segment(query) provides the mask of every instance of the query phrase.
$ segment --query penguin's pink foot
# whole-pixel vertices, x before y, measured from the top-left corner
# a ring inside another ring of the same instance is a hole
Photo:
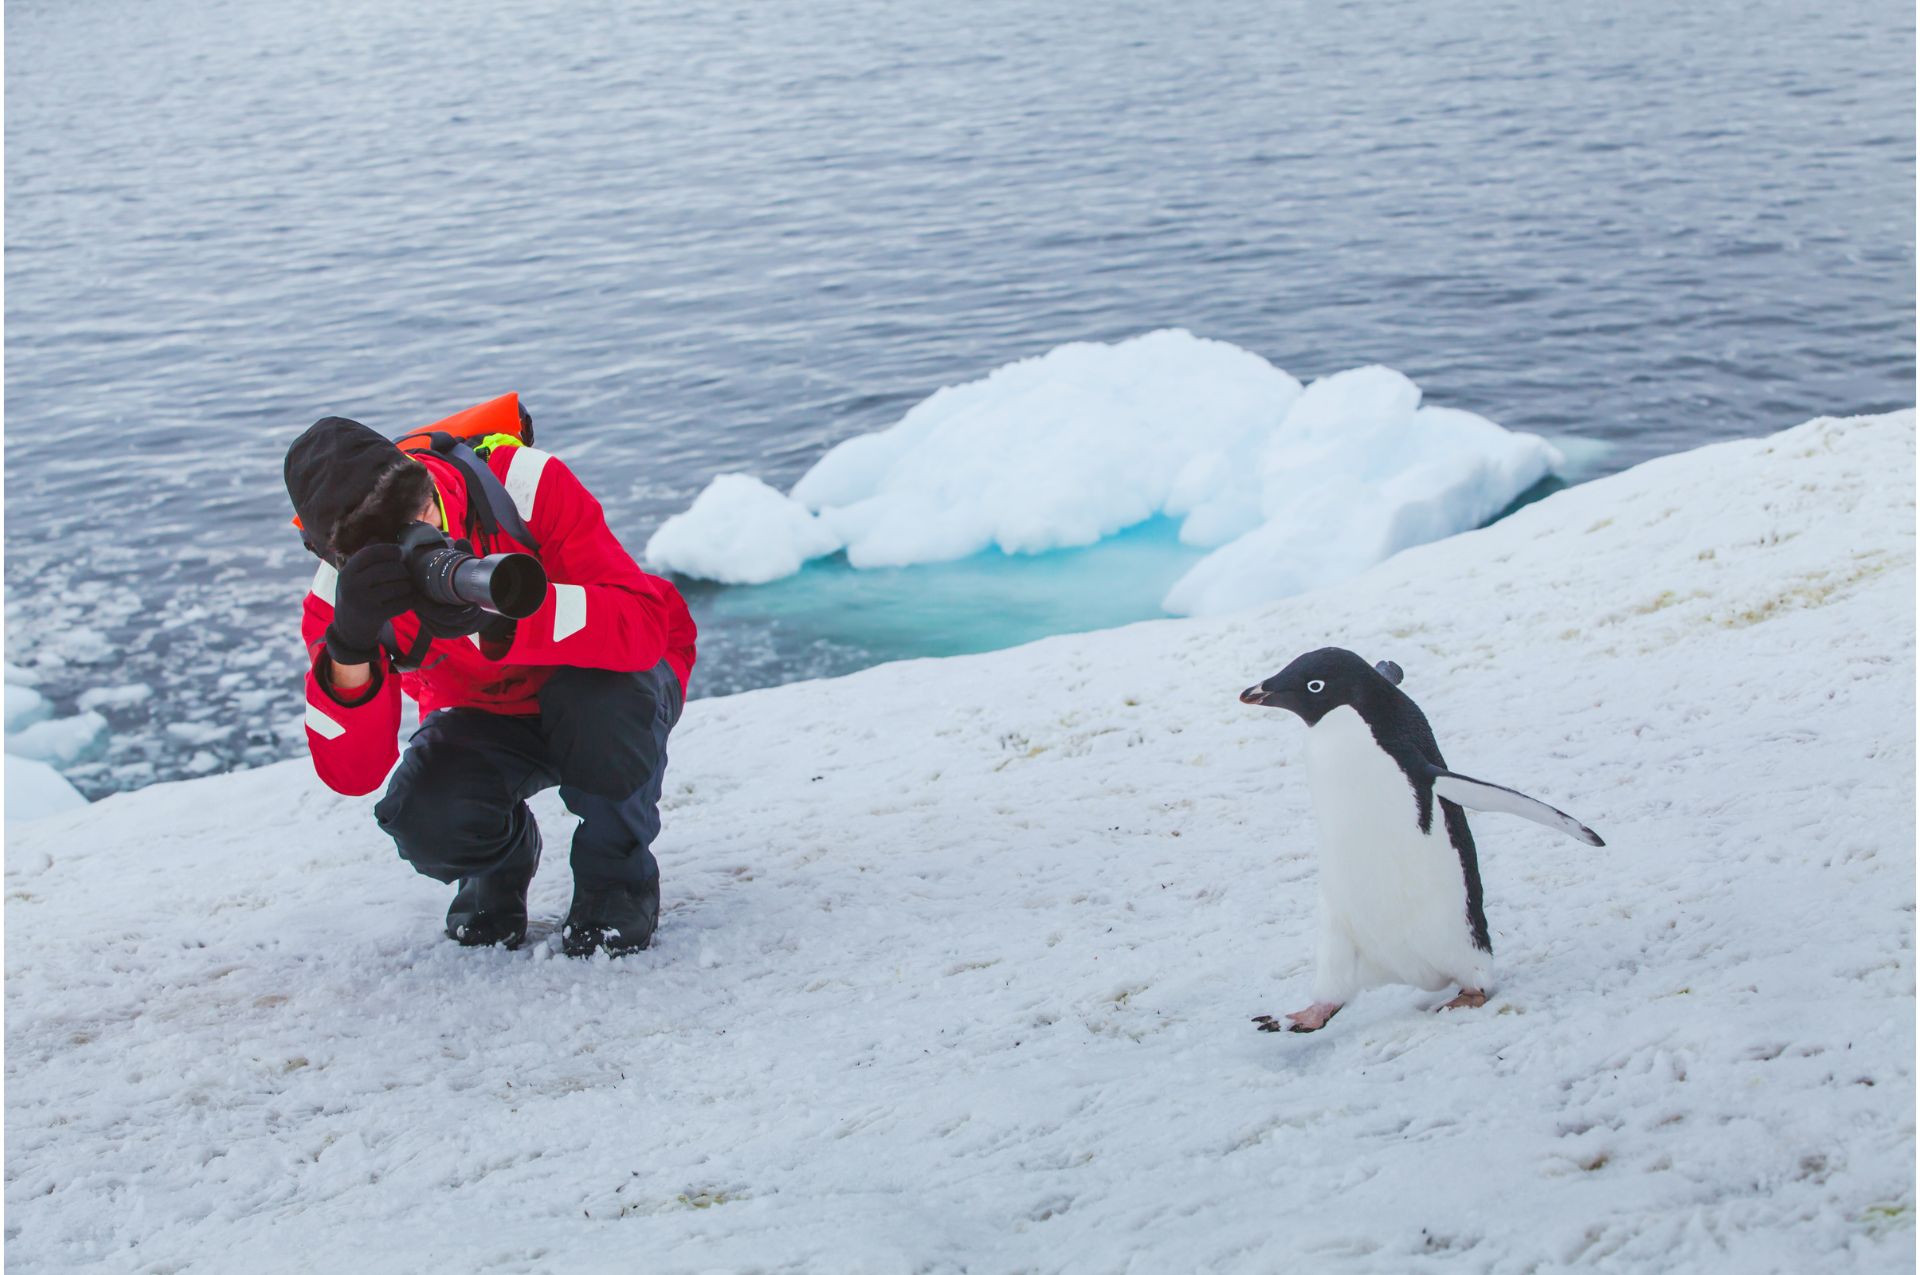
[[[1287,1015],[1288,1025],[1284,1026],[1270,1016],[1262,1015],[1253,1020],[1261,1031],[1274,1032],[1285,1030],[1301,1033],[1319,1030],[1342,1008],[1342,1004],[1322,1002],[1312,1005],[1308,1009]]]
[[[1463,989],[1454,999],[1439,1007],[1438,1012],[1460,1008],[1476,1008],[1484,1006],[1488,998],[1484,991],[1476,989]]]

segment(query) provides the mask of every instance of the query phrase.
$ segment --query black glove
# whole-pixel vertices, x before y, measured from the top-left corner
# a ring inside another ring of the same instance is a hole
[[[494,614],[487,617],[478,631],[480,636],[482,653],[493,659],[502,659],[517,637],[517,621],[503,615]]]
[[[422,594],[416,598],[412,608],[425,630],[434,638],[447,639],[464,637],[479,631],[489,620],[489,614],[476,605],[438,602]],[[452,542],[452,546],[463,554],[474,556],[471,542],[463,538]]]
[[[480,630],[490,617],[481,607],[471,605],[439,603],[421,598],[413,608],[423,627],[434,639],[445,639],[465,637]]]
[[[325,634],[327,652],[335,664],[353,665],[371,663],[377,653],[380,630],[390,619],[414,607],[420,596],[398,545],[378,542],[359,549],[340,568],[336,588],[334,617]]]

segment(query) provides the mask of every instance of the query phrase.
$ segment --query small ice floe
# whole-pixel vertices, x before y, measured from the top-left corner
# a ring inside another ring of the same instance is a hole
[[[5,820],[12,821],[38,818],[87,805],[86,799],[59,771],[98,757],[105,751],[108,735],[106,719],[94,711],[67,718],[55,718],[53,704],[38,688],[38,675],[9,662],[5,666]]]

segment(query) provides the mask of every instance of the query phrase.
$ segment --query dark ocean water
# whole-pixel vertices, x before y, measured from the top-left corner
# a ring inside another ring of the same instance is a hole
[[[1246,346],[1304,379],[1372,361],[1400,368],[1439,402],[1524,430],[1604,440],[1603,470],[1722,437],[1767,433],[1813,416],[1911,405],[1914,392],[1914,38],[1910,3],[1367,4],[977,3],[963,9],[858,0],[716,4],[88,2],[9,2],[6,20],[6,647],[64,708],[87,688],[147,684],[151,699],[115,710],[112,751],[74,776],[91,793],[297,752],[297,605],[312,566],[290,532],[278,465],[290,437],[320,414],[346,414],[392,432],[515,388],[635,551],[717,473],[740,468],[784,487],[835,441],[886,426],[929,392],[1071,340],[1111,340],[1170,325]],[[694,590],[705,639],[696,695],[840,671],[889,656],[953,649],[959,570],[861,585],[895,622],[871,641],[809,625],[805,577],[769,593]]]

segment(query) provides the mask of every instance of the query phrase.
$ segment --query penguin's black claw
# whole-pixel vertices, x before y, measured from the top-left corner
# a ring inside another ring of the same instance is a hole
[[[1262,1016],[1253,1020],[1258,1026],[1258,1030],[1262,1032],[1277,1032],[1281,1030],[1281,1024],[1269,1016]]]

